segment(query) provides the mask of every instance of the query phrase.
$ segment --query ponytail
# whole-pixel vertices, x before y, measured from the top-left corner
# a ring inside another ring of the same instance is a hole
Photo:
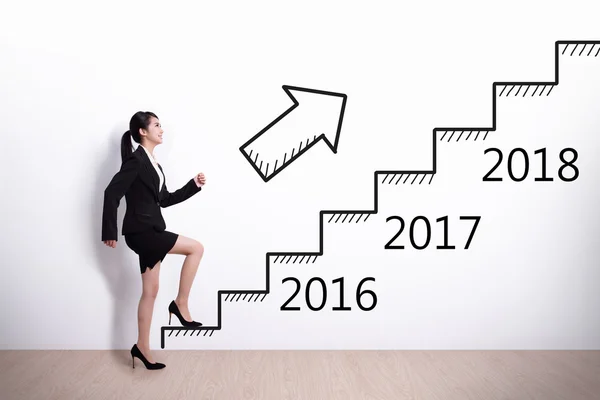
[[[132,138],[130,130],[127,130],[123,135],[121,141],[121,158],[122,162],[124,162],[126,158],[132,154],[133,152],[133,147],[131,142],[131,138]]]
[[[140,129],[148,129],[152,117],[157,118],[156,114],[149,111],[138,111],[131,117],[128,130],[122,135],[121,144],[121,159],[123,163],[133,152],[132,140],[141,145]]]

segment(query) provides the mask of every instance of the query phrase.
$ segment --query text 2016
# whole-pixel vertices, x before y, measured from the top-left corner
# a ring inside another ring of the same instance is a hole
[[[314,277],[307,281],[305,292],[305,300],[309,309],[313,311],[319,311],[323,309],[327,300],[327,287],[323,279],[319,277]],[[362,288],[364,283],[370,281],[375,281],[375,277],[366,277],[359,282],[356,291],[356,302],[359,308],[364,311],[370,311],[375,308],[377,301],[377,297],[374,291]],[[282,280],[282,285],[286,282],[291,281],[296,284],[296,288],[292,294],[285,303],[281,306],[280,310],[285,311],[300,311],[300,306],[288,306],[300,292],[301,285],[300,281],[294,277],[287,277]],[[335,311],[350,311],[351,307],[345,305],[344,282],[344,278],[340,277],[332,281],[333,284],[339,284],[339,304],[331,308]],[[321,288],[321,300],[319,304],[313,305],[310,299],[311,287],[316,282]],[[363,304],[365,296],[367,300],[367,306]]]

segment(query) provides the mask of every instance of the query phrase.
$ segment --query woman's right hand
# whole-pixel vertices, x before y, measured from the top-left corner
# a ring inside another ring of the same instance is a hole
[[[116,247],[116,240],[105,240],[104,243],[108,246],[114,248]]]

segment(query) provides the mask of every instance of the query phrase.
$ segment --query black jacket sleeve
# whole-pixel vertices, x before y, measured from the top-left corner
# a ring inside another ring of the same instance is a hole
[[[163,190],[161,196],[160,206],[164,208],[177,204],[184,201],[201,191],[202,187],[198,187],[192,177],[185,185],[179,189],[173,192],[169,192],[166,186],[166,182],[163,186]]]
[[[121,168],[113,177],[104,192],[104,200],[102,220],[102,241],[109,240],[118,240],[117,219],[117,209],[122,198],[137,176],[139,167],[139,162],[136,157],[130,156],[122,163]]]

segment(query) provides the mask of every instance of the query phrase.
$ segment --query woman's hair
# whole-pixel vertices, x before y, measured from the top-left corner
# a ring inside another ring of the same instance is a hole
[[[132,138],[136,143],[140,144],[141,140],[140,134],[139,132],[140,128],[147,129],[150,123],[151,117],[159,118],[154,113],[147,111],[138,111],[131,117],[129,125],[129,130],[124,133],[121,140],[121,156],[122,162],[130,155],[133,153],[133,147],[131,141]]]

